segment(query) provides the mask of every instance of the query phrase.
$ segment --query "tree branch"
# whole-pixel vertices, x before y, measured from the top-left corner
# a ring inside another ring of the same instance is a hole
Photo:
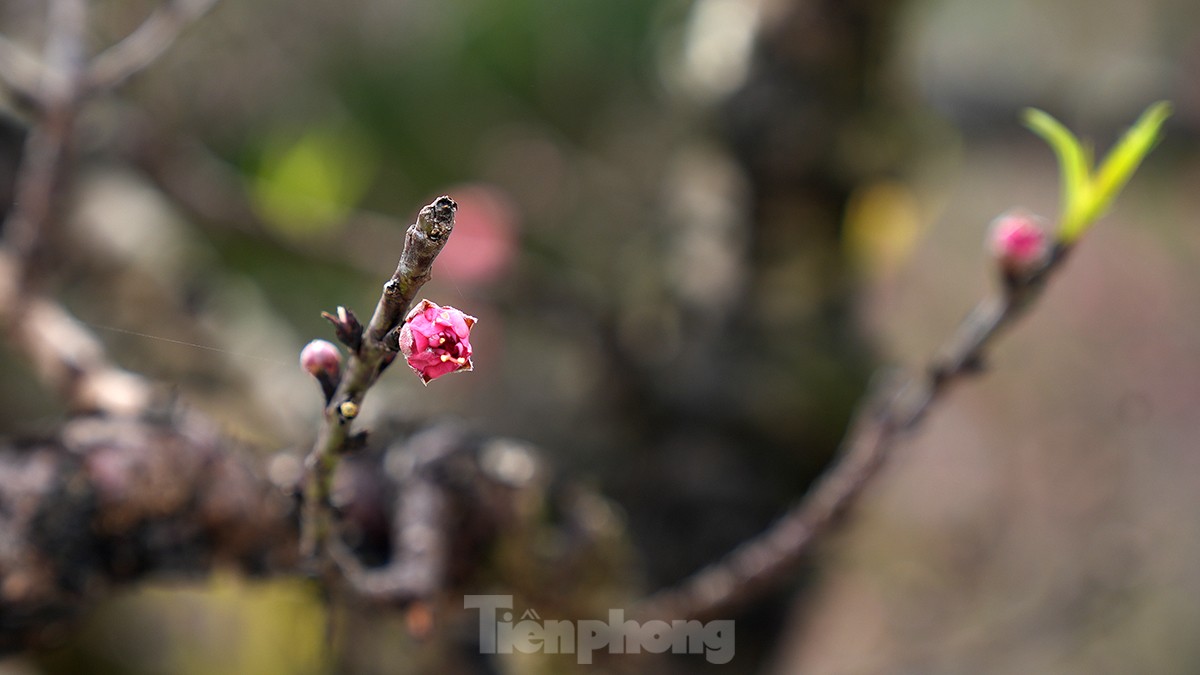
[[[397,269],[384,287],[373,316],[360,338],[343,339],[352,350],[340,384],[326,406],[322,428],[306,462],[308,474],[305,487],[304,531],[302,545],[305,556],[320,563],[331,526],[329,504],[333,474],[338,458],[345,450],[351,424],[368,391],[384,368],[395,358],[398,347],[387,335],[400,323],[419,290],[430,278],[433,261],[444,246],[453,228],[457,204],[447,196],[443,196],[421,209],[416,220],[408,229]]]
[[[49,4],[48,15],[49,34],[45,46],[44,64],[37,90],[40,122],[29,132],[23,152],[23,161],[16,182],[14,206],[5,223],[3,244],[23,265],[21,280],[23,284],[34,269],[38,246],[44,238],[44,231],[55,216],[55,195],[63,179],[62,165],[68,152],[68,147],[79,105],[78,80],[83,58],[83,33],[86,22],[86,2],[82,0],[55,0]]]
[[[154,573],[196,574],[211,571],[216,565],[234,565],[248,573],[296,569],[296,534],[291,503],[285,494],[254,474],[204,421],[174,412],[157,421],[127,418],[79,417],[66,424],[56,438],[17,447],[0,443],[0,654],[37,643],[47,629],[73,618],[117,585]]]
[[[84,101],[79,83],[85,55],[83,42],[87,16],[86,0],[55,0],[49,5],[48,18],[49,32],[45,48],[44,66],[37,87],[38,119],[28,135],[16,181],[15,203],[3,227],[4,236],[0,244],[0,328],[27,356],[44,382],[59,393],[72,411],[130,415],[142,410],[150,402],[150,388],[145,379],[111,365],[100,342],[61,306],[31,289],[48,231],[58,217],[77,112]]]
[[[14,205],[5,222],[0,247],[0,329],[29,357],[39,375],[50,387],[61,394],[71,410],[128,415],[144,410],[150,401],[150,386],[143,378],[116,367],[108,361],[101,343],[60,305],[36,293],[32,287],[49,229],[59,218],[76,118],[89,96],[113,87],[160,56],[187,22],[202,15],[216,0],[179,0],[159,10],[128,38],[87,64],[85,37],[88,4],[86,0],[52,0],[48,5],[48,31],[42,63],[35,68],[10,41],[0,39],[0,77],[18,93],[33,98],[37,118],[28,135],[16,179]]]
[[[982,370],[985,353],[1000,333],[1034,303],[1070,249],[1060,244],[1041,268],[1024,277],[1005,276],[1002,294],[983,299],[967,316],[924,373],[897,387],[881,386],[871,393],[850,427],[838,458],[804,498],[765,531],[734,549],[731,553],[675,586],[658,591],[641,602],[633,614],[644,619],[710,619],[749,602],[786,580],[819,537],[835,525],[879,472],[900,440],[915,428],[952,384]]]
[[[53,438],[17,445],[0,440],[0,654],[35,645],[122,585],[168,576],[200,577],[217,569],[235,569],[249,575],[290,576],[302,574],[307,562],[299,556],[298,461],[286,452],[269,459],[264,477],[242,451],[200,416],[181,409],[159,410],[140,417],[81,416],[68,421]],[[618,553],[624,543],[617,519],[598,526],[595,511],[604,500],[584,487],[555,479],[541,457],[526,445],[478,436],[452,424],[425,428],[382,451],[361,452],[346,459],[338,473],[339,526],[355,533],[353,550],[339,538],[329,542],[329,553],[339,566],[331,591],[347,591],[350,599],[409,610],[409,629],[420,636],[428,632],[436,607],[461,609],[461,591],[497,581],[518,592],[546,591],[546,577],[623,583],[632,576]],[[544,605],[565,608],[591,597],[596,587],[556,589]],[[546,552],[547,541],[570,542],[555,553]]]
[[[103,413],[116,416],[131,416],[145,410],[152,400],[152,387],[144,378],[116,366],[108,359],[103,346],[88,329],[58,304],[44,297],[27,297],[22,303],[11,303],[0,299],[0,327],[6,327],[8,340],[23,353],[45,385],[58,394],[72,413]],[[0,257],[0,277],[8,277],[9,282],[0,279],[0,285],[14,286],[12,268]]]
[[[0,82],[10,93],[18,103],[35,108],[40,107],[40,84],[44,76],[42,63],[35,57],[20,46],[4,36],[0,36]]]
[[[122,40],[96,56],[87,70],[84,82],[88,92],[99,92],[114,89],[158,60],[172,45],[178,37],[190,24],[204,15],[216,4],[217,0],[168,0],[165,4],[157,9],[136,29]]]

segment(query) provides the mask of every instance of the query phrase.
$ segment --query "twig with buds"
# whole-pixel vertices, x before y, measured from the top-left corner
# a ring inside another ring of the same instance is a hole
[[[743,544],[722,559],[700,571],[677,586],[657,592],[642,603],[637,613],[645,618],[706,619],[751,600],[789,576],[820,534],[830,529],[878,473],[901,437],[915,428],[952,383],[982,371],[985,352],[1000,331],[1028,308],[1042,291],[1046,281],[1063,261],[1067,249],[1063,248],[1044,261],[1035,274],[1022,278],[1000,295],[982,300],[968,315],[924,373],[897,387],[884,384],[869,394],[844,441],[837,460],[804,499],[761,534]]]
[[[722,611],[747,602],[787,578],[820,535],[829,529],[852,505],[888,459],[899,440],[916,427],[951,384],[982,371],[986,352],[998,335],[1036,302],[1079,238],[1104,211],[1158,139],[1170,110],[1166,103],[1152,105],[1094,171],[1078,140],[1045,113],[1031,110],[1026,119],[1030,127],[1049,142],[1059,156],[1064,176],[1063,212],[1057,232],[1051,237],[1041,220],[1018,211],[1000,216],[991,226],[988,242],[999,278],[999,292],[977,303],[926,370],[898,387],[879,387],[869,394],[844,441],[838,457],[805,498],[768,529],[674,587],[661,590],[644,600],[634,613],[641,618],[696,619],[713,618]]]
[[[457,204],[446,195],[423,207],[406,234],[405,245],[395,272],[385,285],[372,318],[364,328],[350,310],[340,306],[335,314],[323,314],[333,324],[336,336],[349,350],[349,360],[340,374],[329,365],[328,347],[310,345],[305,351],[309,359],[302,366],[319,377],[336,378],[335,388],[321,382],[327,396],[323,424],[315,444],[306,461],[307,472],[304,489],[302,552],[312,561],[321,564],[328,550],[326,546],[331,527],[330,495],[333,475],[339,457],[353,441],[350,429],[368,390],[401,350],[399,339],[402,321],[420,289],[430,279],[433,262],[444,246],[453,228]]]

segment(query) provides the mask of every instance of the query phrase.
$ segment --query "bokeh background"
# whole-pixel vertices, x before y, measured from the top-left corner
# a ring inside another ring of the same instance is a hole
[[[60,299],[97,332],[123,367],[154,377],[262,457],[306,450],[318,422],[319,391],[294,364],[301,345],[331,332],[318,313],[341,304],[369,314],[416,209],[441,193],[459,201],[458,227],[423,295],[477,315],[475,372],[423,386],[400,371],[383,379],[363,410],[365,424],[389,428],[457,417],[481,432],[533,442],[558,471],[607,495],[622,515],[637,562],[633,586],[647,590],[675,581],[767,525],[828,463],[854,404],[877,366],[918,368],[993,280],[981,241],[989,219],[1016,205],[1054,217],[1058,187],[1052,153],[1017,122],[1023,106],[1040,106],[1104,148],[1153,100],[1170,99],[1177,109],[1166,138],[1111,213],[1084,241],[1037,309],[995,349],[987,376],[959,387],[904,444],[852,517],[787,588],[738,616],[738,658],[719,672],[840,673],[1193,673],[1200,664],[1199,456],[1200,342],[1197,124],[1200,119],[1200,11],[1185,1],[807,0],[224,0],[154,67],[84,116],[70,217],[52,281]],[[10,672],[304,672],[318,672],[320,636],[320,607],[302,584],[249,582],[233,575],[135,590],[104,606],[56,651],[0,663]],[[52,432],[65,411],[10,351],[0,360],[0,429],[13,436]],[[348,672],[419,672],[438,657],[408,639],[394,616],[369,617],[339,667]],[[95,0],[90,38],[97,49],[128,33],[156,3],[145,0]],[[35,50],[45,29],[41,0],[10,0],[0,7],[0,32]],[[7,157],[19,146],[20,108],[7,106]],[[538,672],[530,661],[493,663],[499,672]],[[671,666],[698,673],[695,658]]]

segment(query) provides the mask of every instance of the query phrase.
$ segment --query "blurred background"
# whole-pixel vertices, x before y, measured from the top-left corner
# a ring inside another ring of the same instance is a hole
[[[803,492],[829,460],[869,375],[884,364],[918,369],[993,280],[981,242],[989,220],[1016,205],[1054,218],[1058,175],[1051,152],[1017,122],[1023,106],[1043,107],[1103,149],[1153,100],[1175,102],[1168,135],[1110,214],[1083,242],[1038,308],[995,349],[988,376],[961,386],[903,446],[849,521],[788,588],[738,616],[738,657],[720,673],[1189,673],[1200,667],[1200,540],[1196,409],[1200,409],[1200,233],[1192,220],[1199,201],[1200,11],[1183,0],[1012,0],[570,0],[225,0],[119,96],[95,103],[82,120],[69,220],[56,250],[55,294],[106,343],[120,365],[158,380],[261,456],[307,450],[319,419],[320,392],[295,365],[302,344],[332,332],[318,314],[340,304],[369,315],[417,209],[442,193],[459,201],[458,226],[423,295],[477,316],[475,371],[422,386],[404,371],[384,377],[363,408],[365,426],[389,428],[454,417],[482,433],[524,439],[539,447],[555,470],[608,496],[622,518],[636,562],[627,586],[637,592],[674,582],[763,528]],[[224,577],[138,590],[108,603],[57,651],[0,663],[5,672],[247,672],[319,672],[320,649],[296,650],[293,641],[320,641],[320,605],[302,586]],[[20,360],[0,344],[0,430],[11,436],[51,433],[65,413]],[[407,639],[395,617],[370,617],[338,667],[346,672],[421,672],[438,657]],[[147,0],[94,0],[90,38],[96,50],[128,34],[157,3]],[[46,14],[41,0],[9,0],[0,7],[0,33],[39,51]],[[25,120],[14,104],[5,107],[1,176],[10,176]],[[532,660],[491,664],[499,672],[541,672]],[[693,673],[705,665],[692,657],[670,667]]]

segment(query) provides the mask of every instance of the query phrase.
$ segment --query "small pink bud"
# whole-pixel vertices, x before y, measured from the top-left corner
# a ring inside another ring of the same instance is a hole
[[[1050,252],[1050,240],[1043,220],[1026,212],[1014,211],[1003,214],[995,219],[990,226],[988,237],[989,249],[1006,275],[1024,275],[1035,271],[1047,262]]]
[[[399,334],[399,347],[408,364],[421,378],[424,383],[453,372],[472,370],[472,348],[469,341],[469,332],[478,319],[449,306],[443,307],[422,299],[407,316]]]
[[[310,342],[303,349],[300,356],[300,363],[302,368],[309,373],[318,377],[324,376],[336,379],[339,375],[341,360],[341,354],[333,344],[324,340],[317,339]]]

